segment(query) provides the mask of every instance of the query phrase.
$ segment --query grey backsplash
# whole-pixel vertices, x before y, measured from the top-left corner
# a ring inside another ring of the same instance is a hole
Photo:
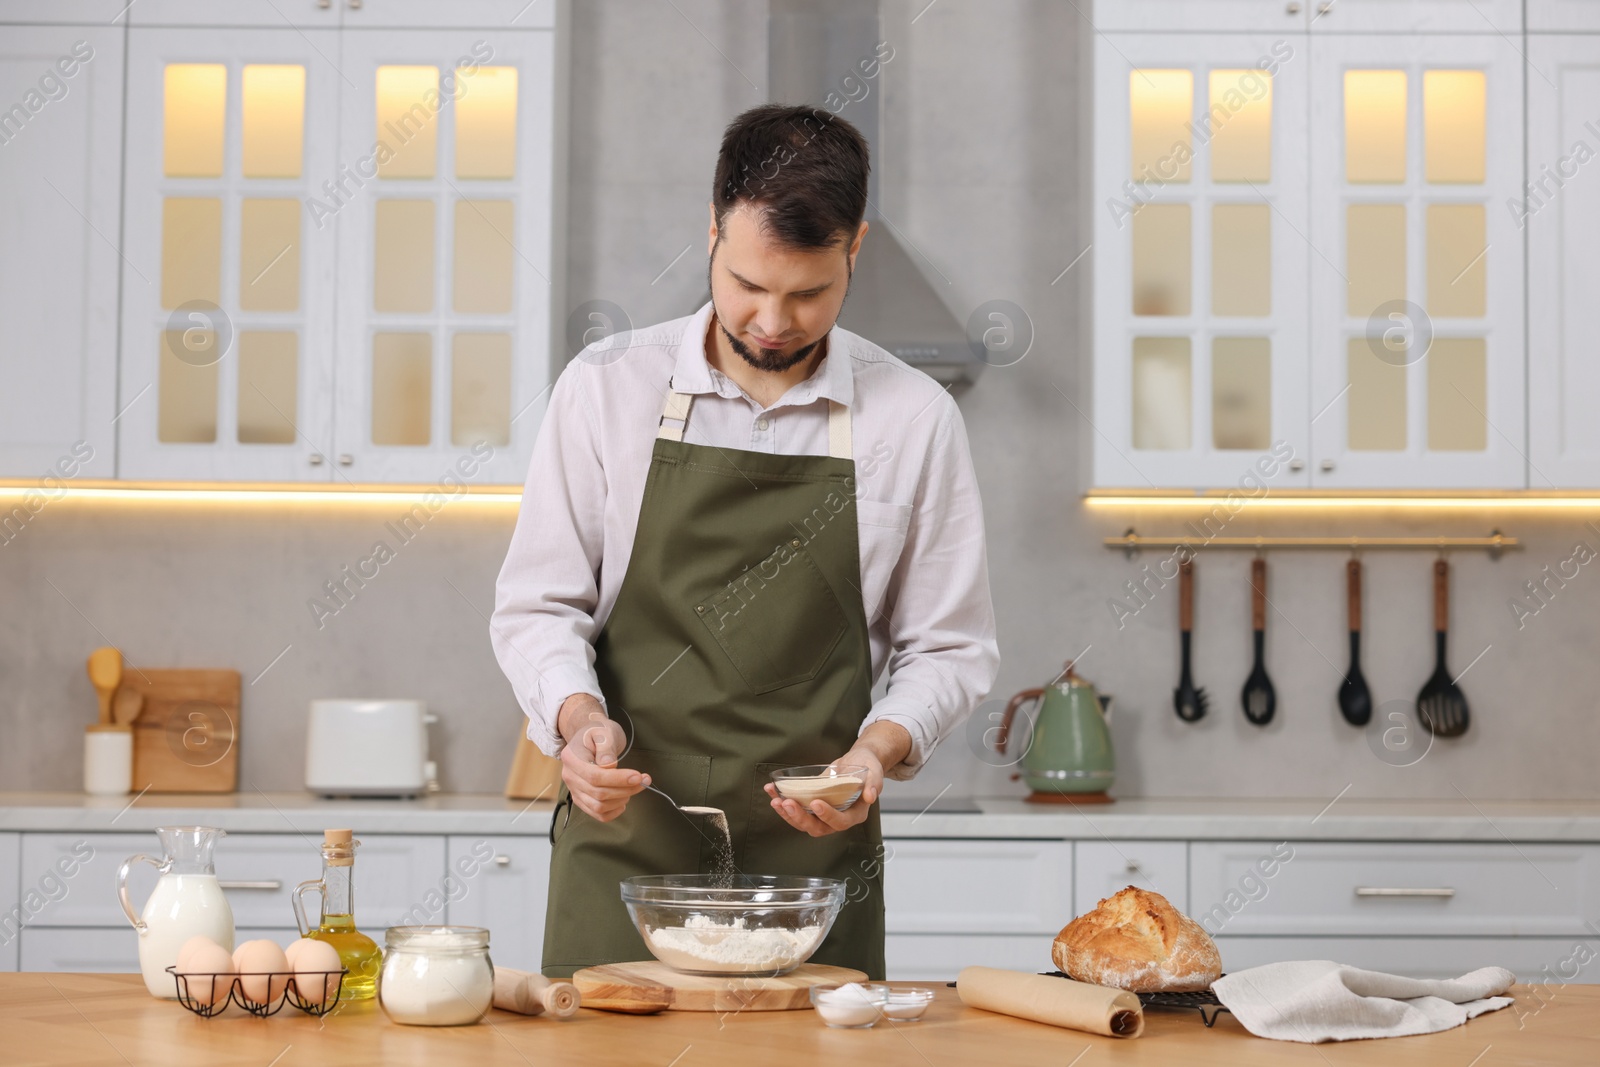
[[[917,250],[961,319],[985,299],[1010,299],[1026,309],[1037,332],[1032,352],[1014,368],[993,368],[961,402],[984,492],[992,580],[1004,662],[989,713],[1014,691],[1048,681],[1066,657],[1084,651],[1080,671],[1115,697],[1120,796],[1348,796],[1449,799],[1594,797],[1600,743],[1600,569],[1587,565],[1521,626],[1508,603],[1582,541],[1600,551],[1588,513],[1309,513],[1235,519],[1228,533],[1478,535],[1497,527],[1527,543],[1495,563],[1481,553],[1456,553],[1451,661],[1473,706],[1473,729],[1408,767],[1389,766],[1338,716],[1333,699],[1346,662],[1343,553],[1273,554],[1268,664],[1280,698],[1277,720],[1266,730],[1247,725],[1237,705],[1248,663],[1248,553],[1203,553],[1198,563],[1197,681],[1212,693],[1212,714],[1199,725],[1180,724],[1170,708],[1176,673],[1176,587],[1168,587],[1121,628],[1107,605],[1156,553],[1131,563],[1099,542],[1131,525],[1150,535],[1177,532],[1181,512],[1088,510],[1082,502],[1081,350],[1076,309],[1085,261],[1058,278],[1084,248],[1076,141],[1079,89],[1072,59],[1083,24],[1070,4],[992,0],[885,0],[885,35],[896,51],[881,77],[887,103],[883,212]],[[0,789],[78,789],[82,727],[95,713],[83,659],[94,645],[118,643],[137,666],[237,667],[245,677],[241,789],[290,790],[301,787],[307,702],[319,696],[419,696],[443,719],[432,735],[447,790],[498,791],[521,717],[489,648],[485,618],[511,525],[511,510],[448,506],[342,611],[319,630],[306,603],[345,565],[365,555],[400,505],[157,505],[55,502],[0,554]],[[723,123],[765,95],[764,5],[728,0],[589,0],[574,6],[568,306],[606,298],[641,324],[687,313],[702,294],[708,179]],[[1411,699],[1432,670],[1430,554],[1367,553],[1366,672],[1377,702]],[[1022,794],[960,735],[949,740],[904,794]]]

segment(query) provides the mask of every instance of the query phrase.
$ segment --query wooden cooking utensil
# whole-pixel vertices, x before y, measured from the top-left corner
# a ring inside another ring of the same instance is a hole
[[[1194,569],[1192,557],[1180,561],[1179,572],[1180,585],[1179,598],[1181,665],[1180,680],[1174,694],[1174,705],[1178,717],[1186,722],[1196,722],[1206,715],[1208,708],[1208,697],[1204,689],[1195,686],[1191,675],[1191,638],[1193,626]]]
[[[99,723],[112,724],[112,698],[122,680],[123,670],[123,657],[119,650],[113,647],[102,647],[94,650],[88,658],[87,665],[88,676],[97,693],[99,700]]]
[[[1347,564],[1347,588],[1350,653],[1350,667],[1338,693],[1338,705],[1344,718],[1353,726],[1365,726],[1370,720],[1372,708],[1371,695],[1360,668],[1360,639],[1362,612],[1362,569],[1359,561],[1352,558]]]
[[[1471,722],[1466,697],[1452,679],[1446,666],[1449,568],[1444,558],[1434,563],[1434,605],[1436,648],[1436,669],[1417,697],[1418,714],[1435,736],[1454,737],[1465,734]]]
[[[1269,724],[1275,713],[1275,691],[1264,666],[1264,638],[1266,614],[1266,560],[1258,557],[1252,561],[1251,577],[1254,665],[1242,692],[1242,701],[1245,715],[1251,723],[1260,726]]]
[[[112,703],[112,716],[117,725],[131,725],[139,716],[143,709],[144,697],[140,691],[127,687],[120,687],[115,694]]]

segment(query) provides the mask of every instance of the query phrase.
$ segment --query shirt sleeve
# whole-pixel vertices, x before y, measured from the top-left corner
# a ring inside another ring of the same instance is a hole
[[[557,756],[565,745],[556,726],[560,704],[572,693],[587,693],[603,701],[594,668],[595,611],[598,601],[598,575],[603,553],[603,522],[606,498],[604,470],[595,428],[598,421],[584,375],[586,364],[575,359],[557,379],[534,447],[518,517],[496,587],[496,606],[490,623],[492,647],[522,709],[529,718],[527,734],[547,755]]]
[[[896,722],[911,735],[911,753],[886,775],[904,781],[916,776],[939,743],[961,727],[995,681],[999,665],[995,620],[989,584],[982,506],[964,426],[956,403],[947,396],[940,402],[942,417],[919,482],[905,544],[886,593],[890,645],[887,692],[868,714],[862,728],[879,721]]]

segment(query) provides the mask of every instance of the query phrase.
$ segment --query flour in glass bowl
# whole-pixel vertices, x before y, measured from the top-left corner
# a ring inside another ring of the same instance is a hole
[[[722,924],[707,916],[696,915],[690,917],[682,928],[655,928],[646,936],[649,946],[658,959],[676,969],[687,971],[715,970],[730,973],[770,972],[787,969],[810,956],[822,939],[825,929],[820,925],[791,929],[765,927],[747,928],[745,919],[741,917]]]

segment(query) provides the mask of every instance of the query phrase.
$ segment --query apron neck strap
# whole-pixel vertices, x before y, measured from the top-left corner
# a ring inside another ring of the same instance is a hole
[[[664,403],[657,436],[661,439],[681,442],[684,438],[689,414],[694,398],[692,394],[669,390]],[[851,412],[848,407],[830,399],[828,435],[829,441],[829,455],[834,458],[853,459]]]

